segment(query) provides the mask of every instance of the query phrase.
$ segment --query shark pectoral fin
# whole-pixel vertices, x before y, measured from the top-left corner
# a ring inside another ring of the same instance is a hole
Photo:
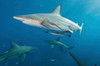
[[[20,64],[22,64],[24,62],[26,55],[27,54],[24,54],[20,56]]]
[[[58,25],[49,21],[45,20],[40,24],[46,28],[51,30],[55,28],[59,29],[63,31],[63,29]]]
[[[51,48],[54,48],[54,45],[51,45]]]
[[[52,28],[50,27],[48,22],[44,21],[40,24],[43,26],[48,29]]]
[[[52,23],[47,21],[48,20],[45,20],[40,24],[46,28],[52,30],[50,29],[56,28],[60,28],[58,26]]]

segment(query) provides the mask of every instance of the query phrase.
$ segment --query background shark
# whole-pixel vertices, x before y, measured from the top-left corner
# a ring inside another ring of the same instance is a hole
[[[60,43],[60,38],[58,38],[54,40],[46,40],[44,41],[50,44],[53,49],[55,45],[56,46],[60,47],[60,48],[65,50],[66,49],[70,50],[75,47],[71,46],[73,47],[70,47],[66,45],[61,42]]]
[[[6,62],[6,60],[13,57],[18,56],[20,57],[20,64],[23,63],[23,62],[25,58],[26,54],[32,51],[38,49],[34,47],[22,46],[20,46],[13,42],[11,42],[11,48],[7,51],[6,52],[1,54],[0,57],[0,61]]]
[[[87,66],[84,62],[77,57],[71,52],[69,52],[70,56],[72,56],[72,57],[76,62],[78,65],[79,66]]]
[[[58,7],[54,9],[52,13],[49,13],[45,14],[47,13],[34,14],[24,15],[16,16],[12,17],[14,18],[21,21],[26,24],[33,26],[39,27],[44,29],[46,33],[47,32],[49,31],[47,30],[55,31],[54,33],[56,33],[56,31],[62,31],[62,32],[67,33],[73,33],[74,29],[75,31],[79,30],[81,34],[82,29],[83,23],[82,23],[81,27],[76,23],[66,18],[62,17],[60,13],[61,7],[61,5],[58,6]],[[60,33],[59,34],[60,36]]]

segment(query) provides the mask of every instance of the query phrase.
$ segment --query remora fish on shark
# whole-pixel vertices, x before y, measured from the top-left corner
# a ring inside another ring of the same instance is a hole
[[[58,7],[54,9],[52,13],[49,13],[45,14],[47,13],[34,14],[24,15],[16,16],[12,17],[14,18],[21,21],[26,24],[33,26],[39,27],[42,28],[47,31],[49,30],[54,31],[61,31],[65,33],[73,33],[74,29],[75,31],[79,30],[80,31],[80,35],[82,30],[83,24],[83,22],[81,26],[80,26],[76,23],[66,18],[62,17],[60,13],[61,7],[61,5],[58,6]]]
[[[6,62],[8,59],[13,57],[18,56],[20,57],[20,63],[24,63],[23,62],[25,58],[26,54],[34,50],[39,49],[35,47],[24,46],[20,46],[13,42],[11,42],[11,48],[7,51],[4,53],[0,55],[0,61]]]
[[[60,43],[60,38],[58,38],[54,40],[46,40],[44,41],[50,44],[53,49],[55,45],[56,46],[57,46],[61,48],[61,49],[65,49],[72,50],[70,49],[74,48],[74,46],[70,47],[66,45],[61,42]]]
[[[49,32],[54,35],[66,36],[71,37],[71,35],[68,35],[64,33],[54,32]]]

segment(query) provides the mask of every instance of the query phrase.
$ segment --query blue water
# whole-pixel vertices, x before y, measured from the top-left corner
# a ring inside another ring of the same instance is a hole
[[[73,59],[68,53],[63,52],[56,48],[52,49],[49,44],[44,42],[44,40],[49,39],[56,39],[57,37],[61,37],[61,41],[69,46],[75,46],[75,48],[71,50],[73,53],[74,54],[82,60],[89,66],[94,66],[94,64],[97,64],[97,66],[100,66],[100,7],[99,0],[0,0],[0,53],[4,52],[5,51],[10,48],[10,41],[13,41],[20,45],[24,45],[29,46],[39,47],[39,49],[35,51],[28,54],[23,64],[19,65],[16,64],[16,62],[19,62],[19,58],[13,58],[8,60],[8,65],[6,66],[77,66],[76,62]],[[48,13],[52,12],[52,10],[56,8],[60,3],[62,6],[61,11],[61,15],[81,25],[83,21],[84,24],[81,36],[79,36],[79,32],[74,32],[74,33],[71,38],[58,36],[47,34],[40,28],[34,27],[27,25],[24,24],[20,21],[13,19],[13,16],[20,15],[28,14],[43,13]],[[5,66],[5,64],[1,62],[0,61],[0,66]],[[52,58],[56,61],[53,62],[48,59]]]

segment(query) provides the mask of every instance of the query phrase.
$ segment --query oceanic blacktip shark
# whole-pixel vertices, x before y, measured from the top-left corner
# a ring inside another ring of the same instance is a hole
[[[69,52],[70,56],[72,56],[72,57],[76,62],[78,65],[79,66],[87,66],[84,62],[77,57],[71,52]]]
[[[19,56],[20,58],[20,64],[23,63],[23,62],[25,58],[26,54],[32,51],[38,49],[34,47],[24,46],[20,46],[13,42],[11,42],[11,48],[7,51],[6,52],[1,54],[0,57],[0,61],[6,62],[8,59],[14,57]]]
[[[54,31],[53,32],[52,34],[56,33],[56,31],[61,31],[65,33],[73,33],[73,31],[75,31],[79,30],[80,31],[80,35],[81,33],[83,24],[83,22],[81,26],[80,26],[76,23],[66,18],[62,17],[60,13],[61,7],[61,5],[60,5],[54,9],[52,13],[46,13],[48,14],[44,13],[36,14],[22,15],[12,17],[14,18],[21,21],[26,24],[33,26],[39,27],[44,29],[46,33],[47,32],[48,34],[48,30]],[[60,33],[59,34],[60,36]]]
[[[45,40],[46,42],[50,44],[53,49],[55,45],[56,46],[60,47],[60,48],[65,50],[66,49],[70,50],[75,47],[71,46],[73,47],[70,47],[66,45],[61,42],[60,43],[60,38],[58,38],[54,40]]]

